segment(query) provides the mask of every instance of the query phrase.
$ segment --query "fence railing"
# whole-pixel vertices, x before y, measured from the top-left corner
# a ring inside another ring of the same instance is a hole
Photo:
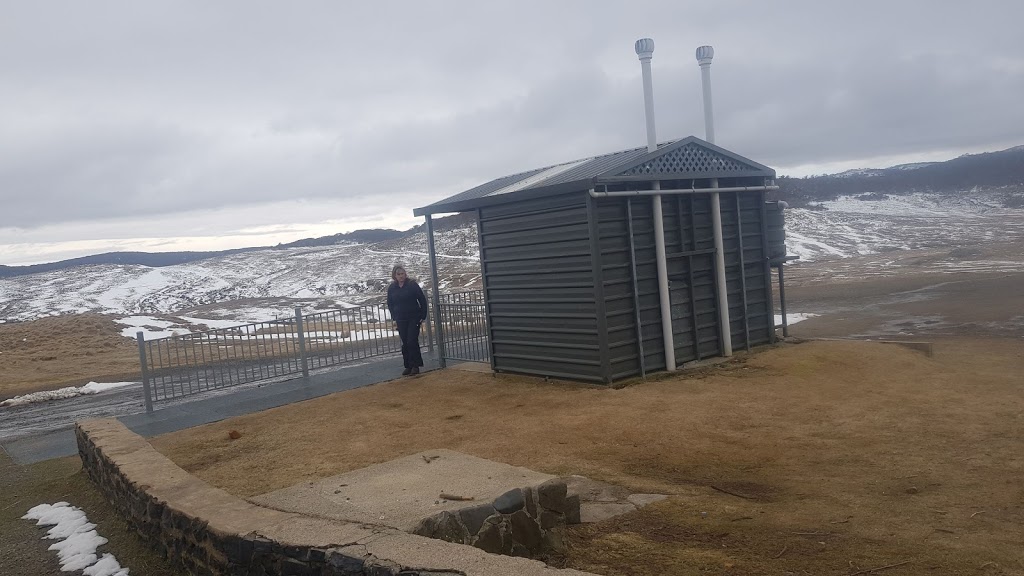
[[[450,360],[482,362],[490,360],[490,348],[485,299],[483,290],[438,295],[443,342],[442,357]]]
[[[401,342],[384,303],[304,314],[297,308],[295,317],[247,324],[145,341],[142,331],[137,334],[147,411],[152,411],[155,403],[252,382],[302,373],[306,377],[310,369],[326,368],[365,359],[395,354],[401,352]],[[483,291],[439,295],[441,326],[437,336],[444,335],[443,358],[455,360],[485,361],[489,359],[489,347]],[[433,352],[435,337],[432,314],[428,314],[425,330],[428,349]]]

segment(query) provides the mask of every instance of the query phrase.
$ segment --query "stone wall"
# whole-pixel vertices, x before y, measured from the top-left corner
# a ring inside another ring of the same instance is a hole
[[[491,553],[525,557],[542,557],[549,553],[563,550],[560,527],[580,522],[580,499],[578,495],[568,496],[566,482],[555,478],[538,486],[511,490],[491,502],[461,509],[453,512],[445,511],[426,519],[413,530],[414,534],[477,547]]]
[[[133,528],[159,551],[190,574],[207,575],[440,576],[585,576],[581,571],[551,569],[538,561],[490,554],[476,548],[410,534],[391,528],[325,520],[255,506],[209,485],[184,471],[114,419],[78,422],[75,432],[84,469]],[[557,512],[556,508],[540,505],[549,498],[541,490],[529,499],[523,491],[522,506],[496,522],[514,542],[526,537],[516,530],[530,501],[538,509],[537,519],[550,518],[539,511]],[[514,502],[504,502],[500,497],[493,506],[496,511],[513,508]],[[565,484],[544,490],[561,494]],[[519,550],[510,544],[509,553]]]

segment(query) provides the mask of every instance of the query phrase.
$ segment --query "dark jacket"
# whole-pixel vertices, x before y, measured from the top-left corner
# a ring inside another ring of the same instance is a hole
[[[422,290],[415,281],[407,280],[404,285],[400,287],[397,282],[392,282],[388,288],[387,295],[387,303],[392,319],[396,321],[425,320],[428,312],[428,303]]]

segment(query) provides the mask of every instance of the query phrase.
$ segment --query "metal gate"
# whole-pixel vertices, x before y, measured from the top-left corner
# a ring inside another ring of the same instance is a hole
[[[447,361],[490,362],[491,358],[489,332],[484,294],[483,290],[471,291],[438,295],[438,303],[436,325],[440,359],[443,367]]]

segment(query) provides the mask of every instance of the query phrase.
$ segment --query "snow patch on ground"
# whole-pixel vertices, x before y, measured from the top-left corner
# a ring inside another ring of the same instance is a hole
[[[796,263],[845,258],[905,250],[951,248],[991,241],[1011,241],[1024,238],[1024,210],[1003,208],[1000,194],[977,192],[958,194],[926,194],[886,195],[884,199],[867,200],[860,195],[841,197],[834,201],[811,203],[817,209],[795,208],[784,210],[787,253],[801,257]]]
[[[85,395],[90,395],[114,389],[137,384],[134,382],[121,382],[105,383],[89,382],[88,384],[78,387],[66,387],[54,390],[48,391],[37,392],[19,396],[0,402],[0,407],[14,406],[65,399]]]
[[[135,339],[138,332],[142,332],[146,340],[154,339],[178,335],[188,334],[191,330],[180,327],[172,329],[171,327],[177,324],[174,322],[160,319],[149,316],[128,316],[116,320],[117,323],[126,327],[121,330],[121,336]]]
[[[84,511],[65,502],[58,502],[54,504],[41,504],[30,509],[22,518],[28,520],[35,520],[39,526],[52,526],[43,539],[59,540],[48,548],[57,552],[62,571],[73,572],[81,570],[85,576],[127,576],[130,569],[121,567],[114,556],[108,553],[104,554],[101,559],[97,557],[97,548],[109,541],[97,533],[95,524],[89,522]]]
[[[819,316],[818,314],[808,313],[793,313],[787,312],[786,318],[787,322],[787,325],[792,325],[811,318]],[[775,314],[774,321],[776,326],[782,326],[782,314]]]

